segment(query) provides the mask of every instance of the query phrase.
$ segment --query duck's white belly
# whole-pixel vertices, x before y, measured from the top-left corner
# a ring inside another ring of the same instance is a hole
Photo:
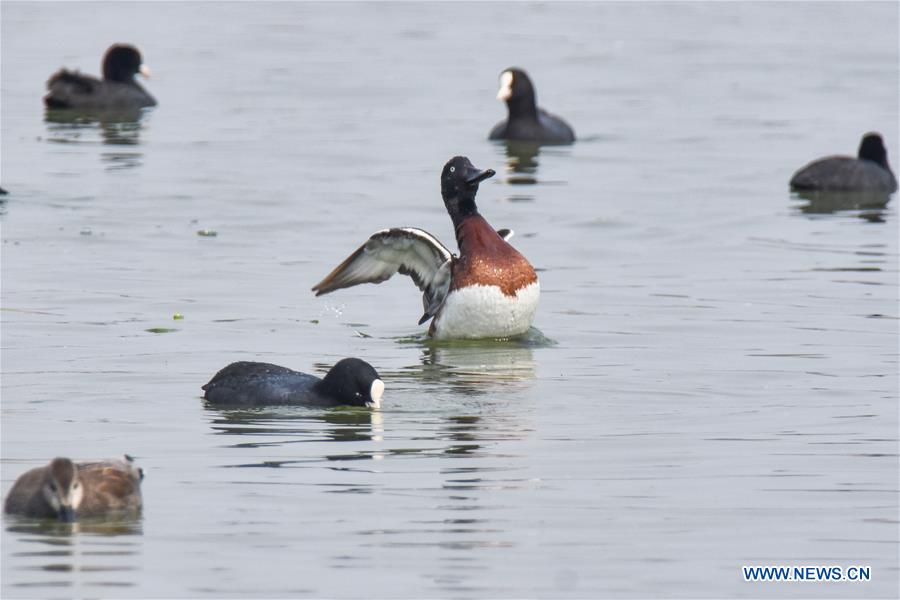
[[[514,297],[503,294],[499,287],[491,285],[474,285],[452,291],[448,296],[439,315],[435,321],[434,337],[438,339],[461,338],[505,338],[523,334],[530,328],[538,305],[540,290],[539,283],[535,281],[518,291]]]

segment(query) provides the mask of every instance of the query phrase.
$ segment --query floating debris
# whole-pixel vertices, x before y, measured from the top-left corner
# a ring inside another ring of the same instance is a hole
[[[162,333],[166,333],[175,332],[179,329],[171,328],[159,327],[150,328],[145,330],[147,332],[159,334]]]
[[[173,320],[182,320],[184,319],[184,315],[181,313],[176,312],[173,316]]]
[[[206,237],[216,237],[218,233],[214,230],[208,229],[202,229],[197,231],[197,235],[199,236]]]

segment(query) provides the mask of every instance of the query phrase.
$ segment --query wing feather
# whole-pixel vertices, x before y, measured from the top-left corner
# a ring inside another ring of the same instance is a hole
[[[413,228],[393,228],[378,231],[322,280],[312,288],[317,296],[364,283],[381,283],[397,273],[410,276],[418,288],[422,291],[425,310],[421,323],[434,315],[443,303],[450,285],[450,266],[454,256],[436,238],[424,230]]]

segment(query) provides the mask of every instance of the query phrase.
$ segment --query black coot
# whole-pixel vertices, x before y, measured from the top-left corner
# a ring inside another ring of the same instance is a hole
[[[142,63],[141,55],[134,46],[123,44],[115,44],[108,49],[103,60],[103,79],[64,69],[57,71],[47,82],[48,93],[44,98],[45,105],[52,109],[116,110],[141,108],[157,105],[156,100],[134,80],[137,73],[149,77],[149,71]]]

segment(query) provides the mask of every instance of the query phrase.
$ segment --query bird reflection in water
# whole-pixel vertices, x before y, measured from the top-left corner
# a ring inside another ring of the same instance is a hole
[[[261,436],[265,438],[276,437],[281,439],[250,441],[237,443],[232,447],[251,448],[309,442],[327,441],[344,442],[380,441],[383,435],[382,416],[380,412],[359,408],[340,408],[317,412],[303,408],[291,407],[224,409],[207,406],[207,410],[219,414],[211,423],[212,430],[221,435]],[[291,436],[288,440],[283,436]]]
[[[408,369],[408,375],[426,382],[437,382],[467,396],[477,396],[494,393],[499,385],[508,390],[520,385],[527,388],[527,383],[536,377],[536,364],[533,357],[534,337],[531,332],[522,339],[498,341],[482,340],[458,340],[443,343],[433,342],[424,344],[420,359],[421,365]]]
[[[147,112],[141,109],[106,111],[89,111],[66,109],[47,109],[45,115],[48,134],[48,141],[56,143],[94,144],[98,142],[108,146],[116,146],[120,149],[101,152],[101,158],[109,170],[129,169],[142,165],[143,153],[132,150],[126,150],[125,147],[139,146],[140,142],[140,134],[144,126],[142,122]],[[99,132],[100,139],[93,137]]]
[[[540,152],[540,144],[532,142],[509,141],[504,143],[507,167],[507,173],[506,182],[513,185],[530,185],[538,183],[536,176],[539,164],[538,159]]]
[[[478,442],[480,438],[479,431],[485,428],[482,417],[477,415],[455,415],[448,417],[442,427],[441,438],[454,442],[442,451],[447,455],[471,455],[477,453],[483,446]]]
[[[142,517],[138,515],[116,515],[99,518],[85,518],[72,522],[64,522],[54,519],[39,519],[9,515],[4,516],[11,522],[6,531],[43,537],[40,541],[52,545],[68,545],[67,538],[80,533],[101,536],[136,535],[142,535]]]
[[[134,586],[133,578],[123,572],[139,570],[142,558],[126,559],[123,566],[123,557],[139,556],[142,543],[127,537],[143,535],[141,516],[126,515],[93,519],[82,519],[75,522],[67,523],[52,519],[37,519],[6,515],[7,531],[29,545],[30,551],[3,556],[10,563],[8,576],[16,581],[8,585],[19,588],[76,588],[84,583],[83,577],[89,573],[94,581],[89,585],[106,586],[120,588]],[[84,594],[68,594],[76,596]]]
[[[441,453],[449,456],[474,454],[484,450],[484,440],[520,439],[529,433],[521,424],[520,406],[508,411],[509,404],[500,398],[517,398],[529,388],[536,377],[536,365],[533,354],[534,348],[550,344],[533,328],[525,337],[515,340],[494,341],[486,340],[459,340],[443,343],[430,341],[423,346],[419,365],[406,370],[405,375],[425,383],[433,383],[450,390],[463,400],[456,405],[457,414],[444,416],[435,437],[452,443],[441,449]]]
[[[281,447],[293,444],[310,444],[334,442],[349,443],[354,450],[343,454],[329,452],[323,455],[320,447],[301,458],[286,460],[268,460],[230,465],[243,468],[273,468],[310,466],[322,461],[349,460],[371,460],[383,457],[381,450],[371,448],[370,443],[384,441],[383,415],[378,411],[358,408],[337,408],[324,411],[294,407],[231,409],[225,410],[208,405],[207,409],[218,414],[211,423],[211,428],[219,435],[237,435],[248,439],[233,444],[227,447],[238,449],[273,447]],[[358,451],[352,443],[363,444],[363,449]]]
[[[858,217],[873,223],[881,223],[886,222],[884,218],[891,195],[883,192],[820,191],[803,191],[794,193],[795,198],[805,202],[798,207],[801,213],[807,215],[827,215],[847,211],[855,211]]]

